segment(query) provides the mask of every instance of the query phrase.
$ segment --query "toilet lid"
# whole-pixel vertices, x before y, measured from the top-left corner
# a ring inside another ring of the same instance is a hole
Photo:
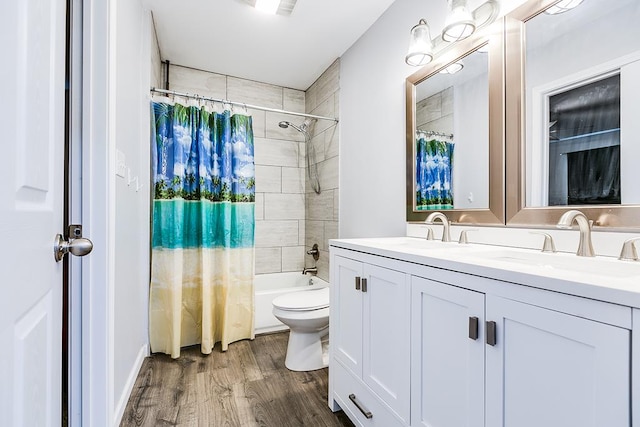
[[[288,293],[274,298],[273,303],[274,307],[284,310],[296,311],[315,310],[325,308],[329,306],[329,288],[325,286],[325,288]]]

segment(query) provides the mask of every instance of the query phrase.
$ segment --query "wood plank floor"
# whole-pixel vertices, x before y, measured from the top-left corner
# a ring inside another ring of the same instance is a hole
[[[173,360],[167,355],[155,354],[145,359],[124,413],[121,427],[140,426],[242,426],[290,427],[305,426],[354,426],[343,412],[332,413],[327,405],[328,369],[309,372],[294,372],[287,370],[284,364],[288,332],[258,336],[254,341],[246,340],[230,344],[227,352],[222,353],[218,344],[210,355],[201,355],[199,346],[182,349],[180,359]]]

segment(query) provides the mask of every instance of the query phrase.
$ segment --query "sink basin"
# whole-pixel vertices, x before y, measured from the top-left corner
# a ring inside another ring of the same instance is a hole
[[[475,258],[481,258],[486,261],[485,265],[490,266],[490,263],[494,261],[533,267],[537,269],[543,269],[548,272],[555,270],[607,277],[626,278],[640,276],[640,262],[624,261],[620,261],[612,258],[594,257],[579,257],[573,254],[532,252],[516,250],[501,250],[476,253],[472,255]]]

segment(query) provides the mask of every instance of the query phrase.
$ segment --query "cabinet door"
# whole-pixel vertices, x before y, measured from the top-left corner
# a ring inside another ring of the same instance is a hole
[[[486,316],[488,320],[495,321],[497,330],[495,346],[486,345],[487,370],[486,403],[487,426],[498,427],[628,427],[630,423],[630,331],[601,323],[493,296],[486,296]]]
[[[332,298],[330,323],[338,326],[331,328],[330,344],[334,349],[335,356],[349,369],[359,377],[362,373],[362,327],[363,299],[361,290],[356,288],[356,279],[360,280],[363,275],[362,263],[346,258],[336,256],[332,268],[333,275],[332,280]]]
[[[412,379],[411,390],[411,418],[413,426],[438,427],[484,427],[484,294],[413,276],[411,286],[411,360]]]
[[[410,359],[409,355],[410,305],[409,278],[407,274],[373,265],[364,264],[364,276],[367,280],[366,288],[362,293],[364,301],[363,312],[363,381],[407,424],[409,423]]]

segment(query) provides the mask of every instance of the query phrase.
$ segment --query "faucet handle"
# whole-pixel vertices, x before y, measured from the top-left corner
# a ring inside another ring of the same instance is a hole
[[[458,242],[460,244],[468,244],[468,235],[467,237],[468,232],[473,231],[478,231],[478,229],[476,228],[473,228],[469,229],[465,229],[460,232],[460,234]]]
[[[631,238],[626,240],[623,244],[619,259],[622,260],[638,261],[638,256],[636,248],[634,244],[636,241],[640,241],[640,237],[636,238]]]
[[[432,228],[431,227],[427,227],[427,231],[426,240],[434,240],[434,233]]]
[[[556,251],[555,245],[553,239],[551,235],[547,233],[538,231],[531,231],[530,234],[536,234],[544,236],[544,240],[542,249],[540,250],[543,252],[548,252],[555,253]]]
[[[319,258],[320,253],[319,252],[319,248],[317,243],[315,243],[312,247],[312,249],[306,251],[306,252],[308,255],[312,255],[314,260],[317,261]]]

